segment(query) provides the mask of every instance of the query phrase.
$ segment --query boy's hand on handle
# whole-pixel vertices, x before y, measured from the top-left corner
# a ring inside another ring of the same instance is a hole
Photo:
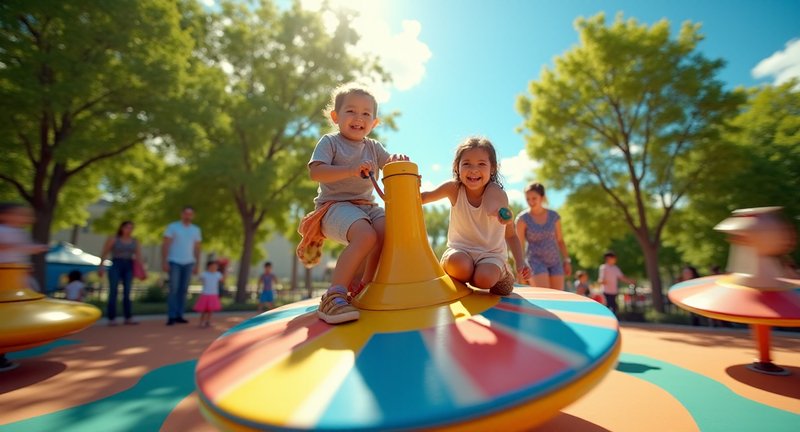
[[[407,155],[403,154],[392,154],[387,161],[387,163],[389,162],[402,161],[410,161],[410,159]]]
[[[375,171],[374,163],[370,160],[365,160],[355,167],[354,171],[353,176],[358,177],[365,179],[369,178],[369,174]]]

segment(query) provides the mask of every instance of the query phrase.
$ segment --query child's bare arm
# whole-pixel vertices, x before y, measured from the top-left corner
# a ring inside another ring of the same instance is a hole
[[[35,243],[30,243],[12,244],[9,243],[5,244],[0,244],[0,250],[16,251],[27,254],[36,254],[47,251],[49,249],[46,245]]]
[[[522,248],[524,249],[526,245],[527,241],[526,236],[526,232],[527,228],[525,223],[522,219],[518,219],[516,223],[516,232],[517,236]]]
[[[564,242],[561,226],[560,220],[558,220],[555,225],[556,239],[557,244],[564,260],[563,263],[565,275],[568,276],[570,275],[572,270],[571,263],[565,241]]]
[[[456,180],[450,180],[441,184],[435,188],[433,190],[421,193],[422,204],[426,204],[432,202],[445,198],[449,198],[451,206],[455,204],[456,196],[458,190],[458,186]]]
[[[375,164],[370,160],[365,160],[358,164],[351,166],[335,166],[319,162],[315,162],[309,165],[309,172],[312,180],[321,183],[329,183],[338,181],[353,177],[359,177],[363,173],[367,174],[375,171]]]
[[[524,256],[521,242],[513,225],[508,223],[505,228],[505,239],[508,247],[511,251],[514,258],[517,274],[524,280],[531,278],[531,271]]]
[[[509,219],[501,218],[498,211],[502,208],[508,208],[509,203],[507,194],[501,187],[494,183],[489,183],[484,191],[483,206],[490,215],[497,218],[500,223],[505,225],[510,224],[513,220],[513,213]]]

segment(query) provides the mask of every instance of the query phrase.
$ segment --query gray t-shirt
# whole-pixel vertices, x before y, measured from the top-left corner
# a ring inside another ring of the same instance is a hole
[[[364,160],[372,160],[379,169],[383,167],[390,156],[381,143],[368,137],[358,142],[348,140],[339,133],[324,135],[318,142],[310,159],[309,165],[315,162],[320,162],[333,166],[353,166]],[[360,199],[374,201],[372,184],[370,180],[357,177],[351,177],[335,182],[319,184],[318,195],[313,202],[318,206],[327,201],[344,201]],[[376,179],[380,173],[375,172]]]
[[[5,263],[30,264],[30,254],[26,252],[22,252],[19,248],[24,246],[28,246],[32,244],[31,237],[28,231],[21,228],[0,224],[0,244],[6,245],[8,248],[0,249],[0,263]]]

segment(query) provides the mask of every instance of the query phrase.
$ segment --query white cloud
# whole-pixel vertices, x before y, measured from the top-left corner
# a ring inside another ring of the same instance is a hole
[[[531,178],[535,170],[539,165],[539,164],[531,160],[528,156],[526,151],[522,148],[517,155],[509,158],[505,158],[500,161],[500,171],[506,183],[512,184],[517,183],[521,183]]]
[[[435,163],[431,166],[431,170],[434,172],[439,172],[441,169],[441,164]]]
[[[772,55],[760,61],[751,72],[754,78],[774,77],[774,84],[779,85],[790,80],[792,78],[800,78],[800,39],[793,39],[786,43],[784,50],[773,53]]]
[[[432,55],[428,46],[419,39],[422,27],[417,20],[405,20],[401,22],[402,30],[393,34],[382,7],[385,2],[371,0],[331,0],[329,2],[333,8],[344,8],[357,11],[359,15],[354,19],[352,26],[361,36],[353,54],[361,56],[377,57],[382,67],[391,74],[392,86],[380,83],[373,77],[364,77],[360,80],[374,89],[379,103],[388,102],[393,88],[399,91],[409,90],[421,82],[425,74],[425,65]],[[301,4],[307,10],[318,11],[322,4],[322,0],[302,0]],[[336,28],[336,20],[334,14],[324,14],[323,19],[328,29]]]
[[[201,0],[202,4],[208,7],[213,7],[215,4],[215,0]]]

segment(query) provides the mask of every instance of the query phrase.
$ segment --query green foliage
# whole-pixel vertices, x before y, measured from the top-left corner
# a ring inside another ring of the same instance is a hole
[[[432,248],[437,257],[441,257],[446,248],[449,225],[449,218],[450,210],[448,205],[430,205],[423,207],[423,215],[428,237]]]
[[[179,92],[183,69],[190,47],[190,39],[179,28],[179,14],[174,2],[167,0],[68,2],[10,0],[0,4],[0,90],[0,133],[3,137],[3,157],[0,161],[0,180],[36,210],[40,227],[33,232],[38,241],[48,240],[54,211],[60,222],[55,227],[76,223],[87,216],[81,209],[100,196],[99,181],[103,173],[100,162],[120,155],[134,148],[156,134],[163,119],[161,109],[163,102]]]
[[[665,313],[656,311],[652,309],[648,309],[645,313],[644,318],[646,322],[661,324],[674,324],[687,325],[691,324],[691,316],[688,312],[678,309],[674,312]]]
[[[728,162],[726,169],[720,170],[701,188],[691,191],[689,205],[676,214],[676,223],[670,227],[670,242],[676,245],[688,262],[703,266],[724,265],[729,249],[723,235],[712,230],[714,226],[728,216],[734,209],[767,206],[783,206],[787,217],[794,221],[796,228],[800,230],[800,202],[795,198],[800,187],[800,93],[797,89],[798,81],[794,80],[778,86],[764,86],[750,91],[748,104],[732,123],[737,126],[736,132],[725,135],[726,150],[719,157],[725,157]],[[800,258],[800,251],[795,250],[795,262]]]
[[[155,284],[148,286],[145,292],[137,298],[137,301],[143,303],[162,303],[167,301],[167,291],[162,284]]]
[[[568,197],[560,212],[562,223],[562,231],[565,241],[569,248],[570,254],[576,257],[580,266],[586,268],[593,268],[598,267],[602,260],[602,256],[611,246],[614,240],[624,238],[629,231],[627,226],[619,216],[611,201],[599,186],[587,184],[576,188]],[[620,263],[628,261],[620,257]]]
[[[161,242],[166,224],[177,218],[178,210],[173,211],[172,205],[165,205],[164,198],[169,190],[176,188],[180,181],[180,176],[186,168],[168,166],[156,146],[139,146],[126,153],[125,161],[111,160],[103,163],[107,169],[101,186],[107,199],[111,201],[108,210],[98,219],[93,222],[92,228],[96,232],[112,235],[122,221],[129,220],[135,222],[134,236],[145,244],[157,244]]]
[[[658,250],[663,229],[671,214],[690,190],[699,188],[722,167],[725,159],[718,156],[725,150],[720,138],[729,128],[726,122],[735,115],[743,97],[740,93],[726,91],[715,77],[723,65],[722,60],[708,60],[695,49],[702,38],[697,24],[685,23],[675,39],[671,39],[669,22],[661,21],[649,27],[620,15],[608,26],[603,13],[588,19],[577,19],[576,26],[580,35],[580,44],[556,59],[554,69],[544,69],[539,80],[530,84],[530,96],[519,97],[517,107],[526,119],[528,149],[531,157],[542,163],[537,175],[552,187],[580,192],[583,218],[589,207],[597,209],[593,216],[597,221],[575,220],[569,229],[572,240],[585,236],[578,224],[588,223],[609,228],[617,236],[620,221],[636,236],[646,260],[648,272],[657,297],[661,286],[658,271]],[[609,238],[604,229],[590,234]],[[596,252],[584,247],[583,256]],[[657,308],[661,308],[660,297],[653,300]]]
[[[184,5],[184,22],[195,40],[196,47],[190,67],[192,78],[186,81],[186,90],[170,132],[179,166],[186,167],[177,188],[167,192],[166,199],[176,216],[180,204],[189,203],[197,209],[196,223],[204,230],[204,247],[227,253],[238,251],[241,265],[237,296],[242,296],[245,284],[242,278],[251,264],[263,258],[255,244],[275,232],[287,232],[296,208],[309,209],[317,188],[307,175],[307,161],[322,132],[329,130],[328,120],[323,113],[333,89],[340,84],[362,75],[383,73],[369,60],[355,58],[350,52],[358,37],[350,26],[351,12],[335,12],[340,24],[332,34],[326,30],[320,14],[304,11],[296,1],[286,10],[278,9],[273,2],[263,1],[255,5],[223,0],[218,10],[207,12],[189,4]]]

